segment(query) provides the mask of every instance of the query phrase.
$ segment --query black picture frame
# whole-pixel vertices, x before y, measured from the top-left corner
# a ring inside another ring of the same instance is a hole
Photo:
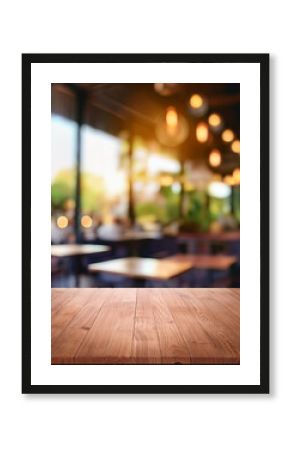
[[[22,61],[22,393],[42,393],[53,394],[57,393],[94,394],[208,394],[215,393],[222,394],[229,393],[248,394],[269,393],[269,58],[269,54],[22,54]],[[144,63],[254,63],[260,65],[260,150],[260,205],[260,321],[260,384],[256,385],[130,385],[31,385],[31,378],[31,67],[32,63]]]

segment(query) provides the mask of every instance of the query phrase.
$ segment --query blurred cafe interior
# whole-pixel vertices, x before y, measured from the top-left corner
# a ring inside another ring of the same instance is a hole
[[[214,287],[240,287],[240,281],[240,84],[93,84],[52,84],[51,108],[52,144],[51,171],[51,272],[52,287]]]

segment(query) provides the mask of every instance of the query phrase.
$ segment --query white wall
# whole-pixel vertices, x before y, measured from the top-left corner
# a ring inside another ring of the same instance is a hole
[[[4,258],[3,245],[0,259],[1,269],[1,304],[0,326],[1,340],[1,396],[0,407],[4,414],[1,424],[0,441],[2,448],[44,449],[117,448],[133,449],[162,448],[236,449],[253,448],[273,449],[279,438],[287,447],[289,414],[289,327],[290,301],[288,291],[289,217],[288,201],[289,144],[289,82],[290,78],[288,17],[287,2],[221,1],[147,1],[142,3],[134,1],[106,2],[82,1],[60,2],[55,0],[40,2],[26,0],[17,2],[11,1],[2,6],[0,34],[1,50],[0,144],[1,178],[1,240],[7,253]],[[272,277],[271,396],[131,396],[23,396],[20,392],[20,252],[20,215],[21,77],[21,52],[267,52],[271,52],[271,132],[272,210],[271,214],[272,236],[271,255]],[[8,231],[9,240],[3,238]]]

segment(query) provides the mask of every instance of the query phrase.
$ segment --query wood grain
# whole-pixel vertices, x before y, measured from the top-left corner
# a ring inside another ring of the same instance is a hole
[[[205,348],[207,355],[198,354],[195,347],[191,345],[191,359],[193,363],[222,363],[226,358],[227,363],[239,363],[239,355],[237,355],[237,348],[239,348],[239,338],[240,334],[239,317],[239,305],[235,301],[235,306],[231,312],[224,304],[224,299],[227,299],[230,289],[179,289],[174,292],[188,308],[188,317],[194,317],[196,323],[194,328],[200,327],[198,336],[201,336],[201,331],[206,337],[207,346]],[[183,332],[188,331],[181,322],[180,326]]]
[[[78,304],[78,311],[70,316],[68,321],[66,319],[66,315],[62,313],[60,316],[63,320],[57,332],[53,328],[52,345],[52,351],[54,362],[61,363],[69,363],[74,360],[74,356],[77,352],[85,337],[93,325],[105,300],[111,293],[113,289],[104,289],[100,288],[98,297],[100,301],[96,301],[95,290],[93,289],[84,289],[84,294],[82,295]],[[67,309],[71,309],[69,304]]]
[[[148,294],[148,289],[137,289],[135,322],[132,350],[132,357],[135,363],[148,364],[158,364],[161,360],[161,355],[159,338],[157,324],[155,320],[153,304]]]
[[[113,289],[111,295],[107,296],[93,325],[80,347],[75,356],[75,360],[81,363],[111,363],[129,363],[131,360],[136,304],[136,289]]]
[[[169,288],[153,289],[94,288],[92,289],[52,289],[52,364],[239,364],[240,330],[239,289],[196,289],[190,288],[175,289]]]
[[[154,317],[160,346],[161,358],[161,362],[166,364],[173,363],[179,364],[190,363],[190,356],[187,345],[182,336],[172,314],[172,311],[162,293],[162,289],[148,289],[147,294],[153,307]],[[166,289],[168,295],[170,293],[170,289]]]

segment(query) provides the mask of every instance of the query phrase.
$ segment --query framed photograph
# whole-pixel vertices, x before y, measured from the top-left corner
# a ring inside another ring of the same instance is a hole
[[[22,273],[23,277],[22,318],[22,392],[30,393],[269,393],[269,54],[22,54],[22,118],[23,172]]]

